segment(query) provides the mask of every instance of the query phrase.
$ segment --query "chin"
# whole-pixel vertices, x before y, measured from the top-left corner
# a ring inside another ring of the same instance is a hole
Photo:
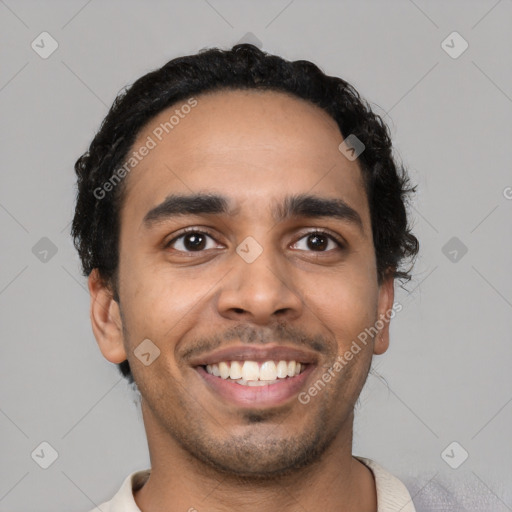
[[[195,454],[196,458],[219,472],[239,478],[263,480],[288,476],[318,461],[331,443],[332,439],[322,438],[319,433],[314,436],[305,436],[295,439],[287,439],[277,438],[271,439],[267,436],[260,440],[254,439],[249,439],[249,436],[232,439],[223,443],[208,443],[207,449]],[[201,447],[196,444],[196,450]]]

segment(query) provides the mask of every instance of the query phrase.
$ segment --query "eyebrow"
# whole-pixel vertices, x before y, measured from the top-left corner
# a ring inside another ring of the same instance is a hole
[[[333,218],[353,224],[364,234],[362,219],[358,212],[340,198],[331,199],[308,194],[285,196],[283,203],[273,204],[271,212],[275,222],[280,222],[293,217],[320,218]],[[234,215],[234,209],[230,208],[230,201],[225,196],[213,194],[173,195],[168,196],[163,202],[147,212],[143,220],[143,225],[148,229],[156,224],[175,217],[190,215]]]

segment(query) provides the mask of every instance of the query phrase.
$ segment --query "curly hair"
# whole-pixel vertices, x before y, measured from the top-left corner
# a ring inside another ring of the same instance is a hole
[[[342,136],[355,135],[366,147],[358,158],[362,172],[369,204],[379,284],[391,272],[393,277],[405,282],[411,279],[410,272],[419,249],[418,239],[411,233],[406,208],[407,196],[417,188],[411,187],[406,170],[394,160],[388,127],[353,87],[342,78],[325,75],[314,63],[305,60],[291,61],[267,53],[250,44],[240,44],[227,51],[216,48],[203,50],[196,54],[173,59],[160,68],[141,77],[118,95],[86,152],[76,161],[77,199],[71,234],[82,263],[83,272],[86,277],[96,268],[102,281],[112,289],[115,300],[119,302],[118,289],[118,272],[120,226],[119,213],[124,194],[124,180],[109,194],[100,197],[96,192],[126,160],[136,137],[147,123],[163,110],[191,96],[213,91],[254,89],[283,92],[310,102],[320,107],[336,121]],[[118,365],[121,372],[129,381],[134,382],[127,360]],[[410,268],[402,268],[404,261],[410,261]]]

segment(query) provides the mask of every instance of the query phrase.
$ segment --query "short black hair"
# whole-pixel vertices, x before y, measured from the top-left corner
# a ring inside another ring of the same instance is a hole
[[[96,267],[100,277],[112,290],[115,300],[119,301],[118,290],[118,275],[120,220],[119,214],[124,195],[123,180],[106,195],[104,186],[125,163],[136,137],[147,123],[162,111],[185,99],[204,93],[225,90],[266,90],[286,93],[319,106],[336,121],[344,138],[353,135],[364,144],[365,149],[358,157],[362,172],[369,204],[379,283],[390,272],[403,282],[411,280],[410,271],[419,249],[418,239],[411,233],[406,210],[407,196],[417,188],[410,186],[408,174],[404,167],[395,163],[389,131],[382,118],[374,113],[369,105],[350,84],[341,78],[326,75],[314,64],[306,60],[290,61],[263,51],[250,44],[239,44],[228,50],[214,48],[203,50],[196,54],[175,58],[160,68],[143,76],[119,93],[86,152],[74,163],[77,179],[77,199],[71,234],[80,257],[84,275],[88,276]],[[133,378],[127,359],[118,365],[122,374],[133,384]],[[410,267],[405,269],[400,266],[405,260],[410,261]]]

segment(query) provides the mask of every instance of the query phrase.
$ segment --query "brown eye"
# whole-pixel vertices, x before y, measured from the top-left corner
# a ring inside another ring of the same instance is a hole
[[[193,234],[188,234],[184,236],[183,243],[184,247],[188,250],[201,250],[205,248],[206,242],[206,238],[203,234],[197,233],[191,233]]]
[[[321,231],[316,231],[307,234],[301,238],[294,244],[295,248],[302,250],[318,252],[327,252],[334,249],[339,249],[343,248],[343,244],[329,234]],[[302,247],[296,247],[296,246],[302,243]]]
[[[186,252],[199,252],[208,249],[215,248],[216,244],[212,236],[204,232],[195,230],[186,232],[175,238],[165,245],[166,248],[172,248],[177,251]]]
[[[324,250],[327,248],[329,241],[327,237],[324,235],[314,234],[308,236],[308,247],[315,250]]]

